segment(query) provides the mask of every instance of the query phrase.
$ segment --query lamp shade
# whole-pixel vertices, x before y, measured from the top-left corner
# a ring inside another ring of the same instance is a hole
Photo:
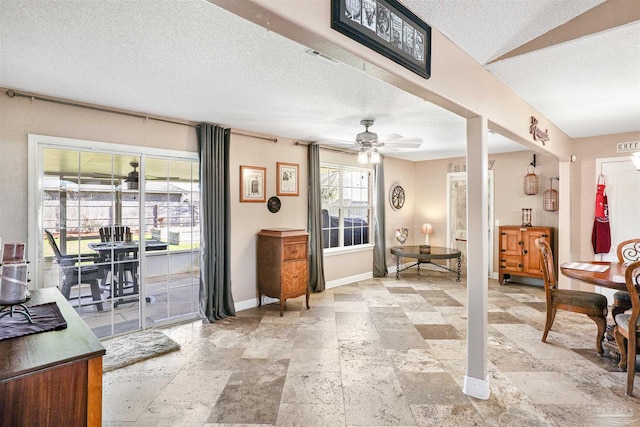
[[[432,225],[428,223],[424,223],[422,226],[422,230],[421,233],[424,234],[430,234],[433,232]]]

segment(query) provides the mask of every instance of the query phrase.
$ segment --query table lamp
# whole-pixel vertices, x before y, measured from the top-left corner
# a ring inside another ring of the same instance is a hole
[[[424,234],[425,234],[425,245],[429,245],[429,237],[427,236],[433,232],[432,225],[428,223],[424,223],[422,226],[421,233]]]

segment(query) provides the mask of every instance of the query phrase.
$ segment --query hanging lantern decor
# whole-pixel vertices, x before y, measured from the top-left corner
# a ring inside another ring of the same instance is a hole
[[[543,209],[546,211],[554,212],[558,210],[559,204],[559,194],[557,190],[553,189],[553,180],[559,180],[559,177],[549,177],[550,183],[550,189],[545,191],[543,195]]]
[[[524,178],[524,193],[527,195],[534,195],[538,194],[539,190],[539,177],[535,173],[535,167],[531,163],[528,167],[528,172]],[[533,172],[529,172],[529,166],[533,166]]]

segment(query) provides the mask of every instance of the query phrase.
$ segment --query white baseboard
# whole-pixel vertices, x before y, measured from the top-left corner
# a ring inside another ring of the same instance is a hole
[[[485,380],[469,377],[465,374],[464,380],[463,393],[469,396],[483,400],[488,400],[490,393],[488,376]]]
[[[371,272],[347,277],[331,281],[325,283],[325,288],[328,289],[337,287],[359,281],[369,279],[373,277]],[[253,308],[258,307],[259,299],[257,298],[253,298],[241,301],[234,303],[235,311],[241,311]],[[278,299],[262,296],[262,304],[279,303]]]
[[[369,279],[373,277],[372,272],[362,273],[364,274],[355,275],[327,282],[325,284],[326,289],[328,289],[337,287],[355,282]]]
[[[251,299],[245,300],[234,303],[235,311],[241,311],[257,307],[259,302],[259,298],[253,298]],[[278,299],[272,298],[266,296],[262,296],[263,300],[262,301],[263,306],[265,304],[278,303],[279,301]]]

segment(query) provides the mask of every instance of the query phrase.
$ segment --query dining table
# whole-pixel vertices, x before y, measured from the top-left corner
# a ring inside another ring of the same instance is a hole
[[[579,262],[567,262],[560,265],[560,269],[562,274],[570,278],[594,285],[621,291],[627,291],[624,277],[626,268],[625,263],[619,262],[581,261]],[[597,271],[605,267],[609,267],[602,271]]]
[[[560,270],[562,274],[569,278],[576,279],[594,286],[598,286],[620,291],[627,291],[625,280],[626,263],[620,262],[590,261],[581,261],[579,262],[567,262],[560,265]],[[607,325],[607,335],[611,337],[605,338],[603,346],[609,349],[612,355],[617,355],[619,358],[619,351],[617,345],[613,340],[613,325]],[[612,360],[616,361],[614,356]]]
[[[124,297],[125,281],[126,283],[124,265],[134,265],[137,270],[140,245],[140,241],[110,241],[104,242],[88,243],[88,248],[97,252],[105,266],[106,265],[113,263],[117,278],[117,282],[113,289],[114,307],[122,303],[131,301],[115,300]],[[149,239],[144,241],[145,251],[155,251],[166,250],[168,243],[157,240]],[[132,280],[132,292],[126,296],[138,295],[139,291],[139,287],[136,275],[138,272],[134,270]],[[106,270],[103,281],[105,281],[108,273]]]

